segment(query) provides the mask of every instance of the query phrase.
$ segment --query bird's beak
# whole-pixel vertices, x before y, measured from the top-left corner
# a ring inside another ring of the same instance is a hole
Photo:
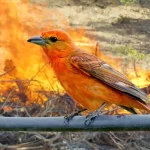
[[[38,45],[45,46],[46,45],[46,41],[40,36],[37,36],[33,37],[27,40],[27,42],[30,42]]]

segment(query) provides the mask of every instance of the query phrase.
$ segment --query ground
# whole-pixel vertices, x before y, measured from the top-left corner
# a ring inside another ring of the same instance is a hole
[[[150,2],[145,0],[140,0],[134,5],[122,5],[119,1],[115,0],[93,0],[89,1],[83,0],[43,0],[35,1],[37,0],[31,0],[32,4],[38,3],[40,5],[47,5],[48,9],[54,8],[61,12],[67,19],[70,25],[74,27],[82,27],[88,32],[86,33],[90,38],[94,38],[99,44],[101,49],[106,55],[111,53],[112,54],[114,53],[114,49],[119,49],[123,47],[131,47],[139,53],[143,53],[147,55],[150,53],[150,48],[149,50],[150,43],[149,39],[150,35]],[[72,150],[127,150],[150,150],[150,136],[149,132],[144,132],[97,132],[91,133],[87,132],[75,133],[68,132],[64,133],[57,132],[50,133],[16,132],[15,134],[11,132],[0,132],[0,142],[2,144],[0,149],[4,150],[11,149],[16,149],[20,150],[24,148],[41,150],[45,149],[46,150],[50,149],[55,150],[59,149]],[[31,116],[34,116],[40,112],[44,116],[49,116],[49,113],[45,112],[45,108],[41,109],[38,105],[33,108],[27,109]],[[142,64],[150,70],[147,58],[144,59],[146,60],[142,60]],[[20,112],[20,116],[28,116],[24,111]],[[8,116],[11,114],[7,113],[1,112],[1,115]],[[66,100],[65,104],[72,105]],[[14,114],[18,114],[17,110],[14,110]],[[61,115],[66,112],[61,111],[59,115]],[[121,53],[115,51],[115,54],[118,55]],[[65,94],[64,99],[69,99]],[[25,145],[21,145],[20,143],[26,143]],[[60,98],[57,94],[56,99]],[[27,143],[31,141],[33,143]],[[12,145],[14,146],[7,146]]]

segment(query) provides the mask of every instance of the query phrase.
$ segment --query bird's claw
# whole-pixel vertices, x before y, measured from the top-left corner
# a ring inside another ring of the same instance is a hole
[[[68,124],[71,119],[76,116],[77,116],[82,112],[86,111],[88,109],[84,108],[75,112],[65,116],[64,118],[65,120],[65,124]]]
[[[88,114],[86,117],[85,123],[84,121],[85,126],[89,126],[95,119],[98,115],[99,117],[99,114],[97,112],[93,114]]]
[[[65,124],[69,124],[69,121],[75,116],[77,115],[75,113],[71,113],[71,114],[64,116],[65,121],[64,119]]]

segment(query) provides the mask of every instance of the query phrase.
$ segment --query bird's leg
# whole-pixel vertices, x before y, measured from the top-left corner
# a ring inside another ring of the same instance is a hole
[[[86,119],[84,123],[86,126],[87,126],[92,123],[97,116],[99,116],[99,114],[101,111],[107,104],[108,103],[104,102],[97,111],[90,115],[88,115],[87,114]]]
[[[84,108],[82,109],[81,109],[70,114],[65,116],[64,119],[65,117],[65,123],[68,123],[70,119],[71,120],[74,116],[77,116],[82,112],[86,111],[88,109]]]

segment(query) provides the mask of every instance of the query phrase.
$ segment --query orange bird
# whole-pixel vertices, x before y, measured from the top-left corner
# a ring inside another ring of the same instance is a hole
[[[59,30],[50,30],[52,31],[45,32],[40,36],[31,38],[27,41],[37,44],[41,46],[48,57],[50,61],[52,67],[59,81],[67,93],[75,100],[86,108],[93,111],[100,110],[105,106],[109,104],[115,104],[122,107],[127,110],[131,112],[136,114],[134,108],[145,110],[150,113],[150,108],[146,104],[145,100],[149,100],[146,94],[128,80],[128,78],[116,70],[104,61],[94,55],[87,53],[76,46],[72,39],[65,31]]]

